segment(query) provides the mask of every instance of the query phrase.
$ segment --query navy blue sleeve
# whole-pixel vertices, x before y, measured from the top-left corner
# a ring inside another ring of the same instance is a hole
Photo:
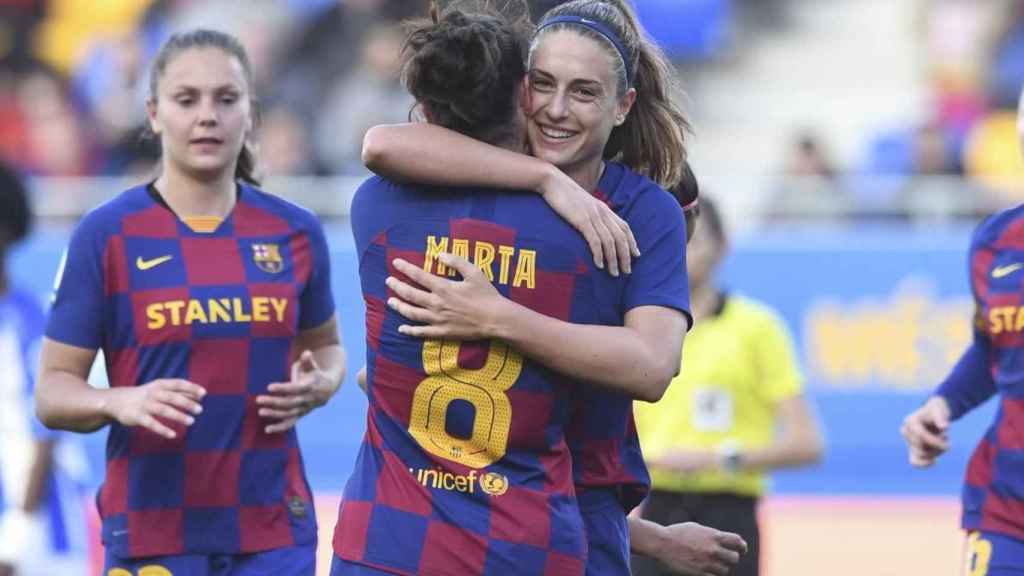
[[[95,350],[102,347],[105,303],[104,271],[103,266],[105,245],[108,236],[94,215],[87,215],[73,233],[57,274],[54,299],[46,326],[46,337],[68,345]]]
[[[985,246],[988,228],[993,220],[989,219],[978,227],[972,236],[967,262],[968,275],[977,310],[972,344],[968,347],[952,370],[936,389],[935,394],[945,398],[951,410],[951,419],[955,420],[986,401],[998,391],[992,373],[992,347],[991,342],[985,330],[984,320],[981,314],[983,307],[976,284],[978,280],[973,269],[973,264],[976,253]]]
[[[936,389],[936,394],[946,399],[951,411],[951,419],[955,420],[986,401],[996,393],[997,389],[991,370],[991,344],[986,335],[976,329],[974,340],[961,357],[950,373]]]
[[[686,230],[684,216],[676,201],[671,195],[652,184],[648,183],[649,189],[641,192],[625,216],[635,235],[641,254],[633,263],[632,274],[628,277],[624,300],[625,310],[649,305],[673,308],[685,313],[692,327],[692,318],[689,308],[689,292],[686,262]]]
[[[311,269],[309,278],[302,294],[300,302],[301,315],[299,321],[299,327],[304,330],[317,327],[329,320],[335,312],[335,306],[331,284],[331,274],[330,255],[323,228],[316,216],[309,214],[310,222],[306,231],[309,239],[311,255]]]
[[[378,176],[373,176],[364,181],[357,190],[353,198],[350,213],[351,225],[355,243],[357,256],[361,258],[364,253],[375,237],[386,229],[388,221],[388,212],[387,207],[392,203],[395,190],[395,185]]]

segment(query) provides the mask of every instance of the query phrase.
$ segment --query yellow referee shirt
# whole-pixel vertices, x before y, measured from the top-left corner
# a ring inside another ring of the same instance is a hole
[[[635,402],[635,415],[642,448],[646,458],[652,461],[671,449],[716,450],[725,441],[737,442],[742,449],[768,446],[775,435],[776,410],[781,401],[799,394],[802,389],[802,379],[788,331],[776,313],[764,305],[742,297],[726,296],[722,308],[715,316],[699,320],[687,336],[682,353],[682,368],[659,403]],[[651,467],[653,489],[666,491],[721,492],[758,496],[763,492],[765,484],[764,474],[752,472],[733,474],[711,472],[683,475]]]

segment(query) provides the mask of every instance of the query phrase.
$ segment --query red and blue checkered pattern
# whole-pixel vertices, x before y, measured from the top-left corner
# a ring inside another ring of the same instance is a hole
[[[179,220],[150,186],[131,189],[86,216],[73,235],[47,329],[47,337],[72,346],[104,350],[111,387],[138,386],[159,378],[183,378],[206,388],[202,412],[188,429],[171,423],[178,436],[171,441],[141,428],[112,423],[108,437],[106,478],[97,499],[103,522],[103,542],[114,555],[127,558],[162,555],[246,553],[315,542],[316,529],[312,501],[295,432],[266,435],[267,422],[258,416],[254,397],[265,392],[269,383],[289,380],[295,335],[329,320],[334,313],[325,239],[318,220],[311,213],[255,189],[241,185],[235,209],[213,233],[196,233]]]
[[[658,306],[680,310],[689,317],[689,293],[685,255],[685,221],[675,200],[649,180],[617,164],[609,164],[595,194],[631,225],[642,255],[634,261],[632,274],[625,278],[621,294],[620,325],[628,310],[641,306]],[[644,500],[650,488],[650,479],[642,454],[632,410],[633,400],[625,394],[590,386],[575,397],[574,413],[567,436],[573,457],[573,467],[577,491],[611,490],[622,503],[624,510],[629,511]],[[580,505],[587,506],[586,498]]]
[[[334,539],[335,554],[349,561],[402,574],[470,575],[475,574],[583,574],[585,550],[584,535],[573,488],[569,454],[563,435],[570,412],[569,393],[578,383],[509,352],[505,361],[522,364],[517,378],[505,392],[511,414],[503,457],[482,466],[455,457],[450,459],[427,450],[411,433],[416,391],[427,378],[423,341],[399,335],[397,327],[406,321],[384,305],[390,295],[383,281],[389,275],[398,275],[390,263],[398,257],[423,266],[428,237],[467,241],[470,257],[478,255],[477,245],[516,251],[509,259],[508,274],[502,274],[499,255],[492,268],[497,290],[518,303],[565,320],[597,312],[585,243],[538,199],[524,194],[446,191],[443,197],[375,178],[363,185],[354,199],[352,217],[367,315],[368,416],[367,434],[345,494]],[[457,400],[449,404],[443,417],[445,432],[456,437],[470,437],[480,416],[470,403]],[[458,368],[478,371],[498,344],[465,342],[458,347]],[[536,252],[534,287],[511,281],[523,250]],[[424,471],[436,471],[462,478],[462,490],[423,480]],[[489,475],[503,481],[496,489],[484,480]]]
[[[602,188],[614,191],[613,200],[650,233],[641,233],[641,248],[652,248],[651,266],[640,272],[646,279],[616,279],[592,267],[590,253],[582,238],[534,195],[475,190],[435,190],[395,184],[373,177],[356,192],[352,213],[366,312],[369,411],[366,437],[345,492],[334,540],[335,554],[348,561],[401,574],[471,575],[583,574],[584,535],[574,494],[571,460],[564,437],[578,400],[591,397],[585,384],[525,360],[519,377],[506,393],[512,412],[507,449],[501,459],[478,469],[439,455],[421,445],[411,431],[417,390],[428,378],[424,365],[424,342],[400,335],[398,325],[408,322],[385,306],[391,294],[383,282],[388,275],[399,276],[390,263],[398,257],[423,266],[428,237],[468,240],[467,254],[476,255],[479,243],[536,251],[536,287],[507,285],[494,273],[496,287],[503,295],[537,312],[576,323],[622,325],[625,310],[640,305],[671,305],[685,309],[688,300],[684,254],[685,233],[679,208],[668,194],[616,164],[608,164]],[[452,401],[443,416],[445,431],[454,437],[469,437],[479,415],[470,407]],[[471,493],[423,482],[422,470],[436,470],[464,478],[476,475],[478,488]],[[459,348],[458,367],[471,370],[484,366],[491,344],[465,343]],[[507,491],[488,495],[479,479],[489,473],[507,480]],[[601,436],[624,437],[628,430],[607,419]],[[657,246],[676,243],[672,260],[659,256]],[[581,432],[583,446],[595,435]]]
[[[992,217],[980,226],[975,235],[970,254],[970,268],[972,288],[976,298],[983,331],[991,343],[990,368],[999,396],[1000,403],[995,420],[977,447],[969,463],[962,497],[964,510],[962,522],[964,529],[998,533],[1024,541],[1024,380],[1020,377],[1024,368],[1024,328],[1016,319],[1024,303],[1024,270],[1018,271],[1024,263],[1024,207],[1017,207]],[[992,315],[1007,320],[999,327]],[[999,312],[1000,308],[1013,311],[1009,315]]]

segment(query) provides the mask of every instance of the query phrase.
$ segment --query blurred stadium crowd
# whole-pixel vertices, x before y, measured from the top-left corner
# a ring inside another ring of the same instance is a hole
[[[0,4],[0,156],[32,176],[136,175],[150,170],[158,153],[155,144],[142,138],[148,64],[161,42],[174,30],[205,25],[224,29],[243,39],[253,59],[262,116],[258,138],[262,170],[266,176],[358,174],[364,171],[358,155],[362,133],[372,124],[405,120],[413,103],[399,83],[400,21],[425,13],[427,0],[130,0],[95,2],[80,0],[3,0]],[[961,175],[982,186],[967,212],[985,212],[1008,196],[1021,196],[1016,181],[1024,172],[1017,148],[1016,99],[1024,77],[1024,3],[1017,0],[918,0],[916,41],[920,49],[932,109],[902,125],[865,133],[857,160],[838,159],[830,148],[830,135],[812,125],[788,135],[782,164],[775,167],[779,204],[791,207],[808,203],[807,181],[814,182],[814,194],[847,211],[867,210],[882,197],[899,197],[908,180],[920,176]],[[698,82],[702,72],[742,58],[758,35],[785,34],[789,16],[801,6],[795,0],[639,0],[637,8],[650,32],[681,67],[687,82]],[[535,17],[559,0],[533,0]]]

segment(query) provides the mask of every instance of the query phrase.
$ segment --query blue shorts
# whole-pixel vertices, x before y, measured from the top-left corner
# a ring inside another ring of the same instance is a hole
[[[335,554],[332,560],[330,576],[394,576],[394,573],[381,570],[360,564],[354,563],[341,558]]]
[[[982,531],[970,531],[967,538],[966,555],[964,576],[1024,576],[1024,541],[1000,534]]]
[[[621,502],[614,492],[607,490],[594,490],[579,494],[579,505],[586,532],[588,548],[585,576],[621,576],[630,574],[630,544],[627,518]]]
[[[316,545],[279,548],[267,551],[245,554],[182,555],[160,556],[131,559],[118,558],[107,551],[103,576],[265,576],[269,575],[292,576],[314,576],[316,569]]]

